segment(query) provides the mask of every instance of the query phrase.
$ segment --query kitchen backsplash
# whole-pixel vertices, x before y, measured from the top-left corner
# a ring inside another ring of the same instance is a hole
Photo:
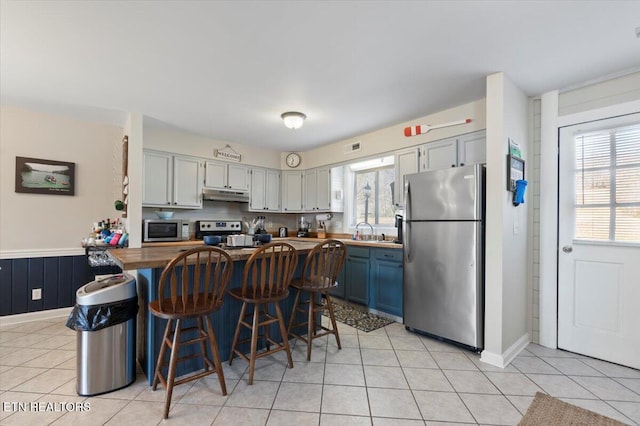
[[[317,231],[317,226],[316,213],[295,214],[287,213],[272,213],[252,212],[247,210],[247,204],[241,203],[214,201],[204,201],[203,208],[196,210],[174,209],[163,209],[174,211],[173,219],[189,220],[191,234],[195,233],[194,224],[195,220],[211,220],[215,219],[228,220],[237,220],[245,217],[250,220],[258,216],[265,216],[265,227],[269,233],[277,233],[279,227],[287,227],[290,233],[297,231],[301,215],[312,223],[311,231]],[[324,221],[329,233],[340,233],[344,232],[342,228],[343,222],[343,213],[332,213],[332,219]],[[157,219],[155,212],[159,208],[143,208],[142,213],[143,219]]]

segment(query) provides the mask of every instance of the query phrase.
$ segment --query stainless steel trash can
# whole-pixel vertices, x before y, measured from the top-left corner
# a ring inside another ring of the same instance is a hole
[[[136,380],[136,363],[135,359],[137,296],[135,278],[128,274],[118,274],[91,282],[78,289],[76,295],[76,312],[77,348],[77,394],[83,396],[92,396],[109,392],[128,386]]]

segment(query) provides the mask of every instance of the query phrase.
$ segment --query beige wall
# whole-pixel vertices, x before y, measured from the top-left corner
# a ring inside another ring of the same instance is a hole
[[[150,126],[145,124],[143,128],[144,134],[144,149],[151,149],[210,159],[215,159],[214,154],[214,149],[223,149],[228,143],[233,150],[242,155],[242,164],[279,169],[280,167],[280,152],[275,150],[249,146],[217,140],[197,135],[176,129],[158,127]]]
[[[91,231],[93,222],[106,218],[118,217],[113,201],[120,197],[122,127],[89,123],[66,117],[35,112],[2,105],[0,113],[0,256],[7,258],[15,257],[72,254],[82,253],[81,239]],[[76,196],[65,196],[15,193],[15,156],[30,157],[72,162],[76,164]]]

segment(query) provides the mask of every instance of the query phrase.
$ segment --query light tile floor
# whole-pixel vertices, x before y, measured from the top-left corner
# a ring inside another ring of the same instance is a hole
[[[306,348],[298,342],[293,349],[294,369],[285,368],[284,352],[259,360],[253,386],[247,386],[247,363],[238,358],[231,367],[224,363],[228,395],[222,396],[216,379],[212,376],[176,387],[169,420],[161,421],[165,390],[151,391],[143,374],[138,374],[136,382],[127,388],[97,397],[79,397],[75,391],[76,346],[75,332],[65,328],[63,318],[1,327],[0,332],[0,425],[155,425],[169,423],[184,425],[364,425],[385,426],[463,424],[516,425],[531,402],[536,391],[542,391],[566,401],[633,425],[640,425],[640,371],[565,352],[530,344],[509,367],[501,369],[481,363],[478,355],[435,340],[407,332],[401,324],[396,323],[367,334],[340,323],[343,350],[338,350],[333,336],[317,340],[314,345],[311,362],[306,362]],[[27,411],[19,411],[19,403],[26,403]],[[90,411],[78,410],[89,405]]]

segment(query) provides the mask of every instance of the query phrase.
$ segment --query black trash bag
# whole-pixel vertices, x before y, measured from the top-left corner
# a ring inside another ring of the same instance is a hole
[[[119,301],[108,304],[94,305],[75,305],[66,323],[67,327],[73,330],[80,331],[97,331],[104,328],[126,322],[136,316],[138,311],[138,298],[134,297],[129,299]]]

